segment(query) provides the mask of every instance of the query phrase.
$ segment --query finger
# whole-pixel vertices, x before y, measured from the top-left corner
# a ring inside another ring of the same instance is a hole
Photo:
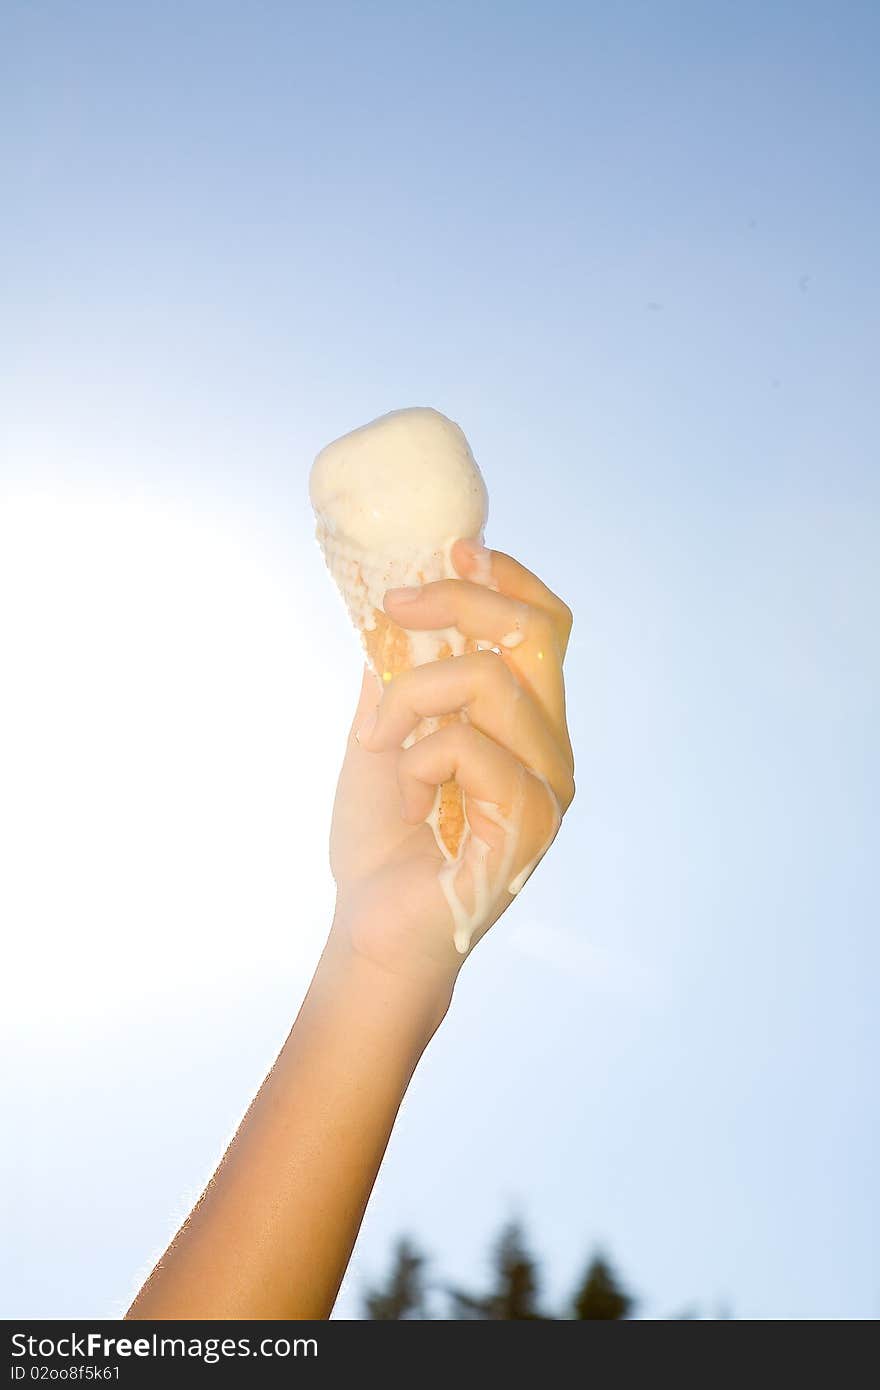
[[[375,717],[358,730],[358,742],[373,752],[400,746],[425,718],[465,711],[472,724],[550,782],[561,801],[568,805],[573,791],[570,749],[561,743],[539,707],[498,654],[486,651],[429,663],[396,676],[385,689]]]
[[[420,587],[388,590],[383,605],[393,621],[403,628],[434,630],[454,627],[464,636],[499,647],[509,659],[514,669],[566,738],[564,687],[560,668],[562,659],[556,623],[547,611],[474,582],[453,579],[430,583]]]
[[[404,820],[414,824],[424,821],[433,808],[437,787],[453,779],[467,795],[496,804],[508,816],[520,795],[523,768],[510,753],[471,725],[457,721],[421,739],[400,755],[397,773],[401,796],[401,813]]]
[[[568,606],[534,574],[510,556],[502,552],[488,549],[471,540],[458,540],[452,550],[453,562],[461,577],[483,583],[488,573],[499,591],[523,602],[546,611],[553,621],[563,657],[567,646],[574,616]]]
[[[349,740],[356,736],[356,732],[377,708],[379,702],[380,694],[375,677],[366,663],[363,672],[362,682],[357,705],[349,733]]]
[[[385,610],[395,623],[404,628],[422,630],[438,630],[454,626],[464,636],[502,647],[515,648],[529,637],[532,612],[526,604],[478,584],[459,579],[437,581],[418,587],[388,590],[384,599]]]
[[[512,755],[470,725],[458,722],[429,735],[402,754],[398,766],[398,779],[401,791],[401,809],[404,819],[414,824],[425,821],[435,805],[437,787],[453,779],[464,791],[468,819],[475,837],[494,854],[494,862],[504,873],[497,887],[515,894],[558,831],[562,811],[549,785],[521,765]],[[467,862],[469,843],[463,859]]]

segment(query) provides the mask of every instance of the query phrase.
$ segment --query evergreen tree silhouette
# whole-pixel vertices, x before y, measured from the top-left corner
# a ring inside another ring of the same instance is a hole
[[[636,1302],[621,1284],[607,1256],[596,1251],[568,1308],[556,1314],[543,1312],[539,1306],[539,1268],[528,1247],[521,1223],[514,1221],[504,1226],[492,1252],[494,1286],[483,1295],[449,1287],[449,1320],[625,1320],[633,1314]],[[428,1320],[437,1316],[429,1305],[430,1286],[425,1279],[426,1259],[410,1239],[403,1237],[396,1244],[387,1283],[367,1291],[364,1297],[364,1318],[371,1320]],[[701,1317],[698,1307],[689,1307],[671,1316],[671,1320],[693,1320]],[[715,1317],[723,1319],[733,1316],[727,1307],[720,1308]]]
[[[367,1291],[364,1297],[365,1315],[368,1320],[422,1320],[426,1319],[425,1294],[423,1271],[426,1260],[409,1240],[403,1236],[397,1243],[394,1250],[391,1272],[385,1287]]]
[[[509,1320],[544,1320],[545,1316],[537,1308],[538,1268],[526,1245],[523,1230],[518,1222],[511,1222],[503,1229],[494,1252],[495,1286],[486,1296],[478,1296],[450,1288],[451,1314],[452,1319]]]
[[[634,1306],[634,1301],[619,1284],[610,1265],[603,1255],[597,1253],[590,1262],[573,1303],[573,1317],[578,1320],[610,1320],[627,1318]]]

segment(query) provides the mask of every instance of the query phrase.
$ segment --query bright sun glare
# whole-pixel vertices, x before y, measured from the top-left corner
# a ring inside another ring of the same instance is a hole
[[[18,1028],[29,1021],[42,1032],[77,1019],[80,1026],[242,983],[242,972],[282,968],[309,955],[327,924],[326,823],[333,769],[315,762],[322,729],[302,738],[302,721],[319,717],[320,708],[305,708],[289,575],[273,574],[246,533],[139,503],[36,498],[7,500],[0,511],[0,642],[4,672],[0,693],[0,920],[6,940],[7,1020]]]

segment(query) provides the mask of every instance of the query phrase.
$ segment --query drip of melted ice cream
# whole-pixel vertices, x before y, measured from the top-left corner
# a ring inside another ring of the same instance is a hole
[[[419,407],[390,412],[327,445],[316,457],[310,479],[310,495],[317,521],[317,534],[328,565],[358,629],[371,630],[387,589],[458,577],[450,558],[456,539],[482,539],[489,503],[484,482],[461,427],[434,409]],[[500,886],[516,894],[548,846],[512,879],[520,832],[522,806],[515,806],[507,818],[490,802],[478,802],[481,811],[503,831],[504,845],[497,868],[489,882],[490,848],[467,828],[456,857],[451,859],[439,831],[440,788],[428,821],[446,861],[438,875],[452,915],[456,949],[466,954],[475,931],[487,920]],[[464,651],[464,639],[454,628],[435,632],[409,631],[411,659],[414,666],[438,659],[444,649],[457,656]],[[470,869],[471,903],[466,907],[455,885],[464,864]],[[493,587],[488,561],[474,573],[477,580]],[[514,631],[501,645],[514,647],[522,636]],[[558,802],[548,786],[557,817],[548,845],[558,829]],[[424,733],[438,727],[437,720],[426,720]]]
[[[511,876],[519,845],[523,816],[524,790],[521,783],[518,798],[507,817],[495,803],[470,798],[485,817],[503,832],[503,845],[494,875],[490,875],[491,846],[470,832],[458,856],[440,869],[439,882],[450,909],[454,927],[454,944],[460,954],[467,954],[475,932],[488,921],[500,888],[504,887],[511,898],[519,893],[554,839],[561,823],[561,807],[552,786],[540,773],[527,769],[546,789],[551,809],[551,831],[539,850],[515,875]],[[458,891],[457,880],[465,866],[470,872],[470,907]],[[429,821],[436,827],[437,801]]]

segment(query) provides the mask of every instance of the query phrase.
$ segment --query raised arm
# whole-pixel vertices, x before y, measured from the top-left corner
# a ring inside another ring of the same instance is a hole
[[[401,627],[430,629],[453,626],[498,648],[432,663],[397,676],[381,694],[372,675],[365,679],[339,782],[331,838],[331,860],[338,889],[336,917],[312,983],[288,1038],[202,1198],[136,1298],[126,1317],[137,1319],[322,1319],[330,1314],[403,1095],[419,1058],[447,1012],[468,940],[475,944],[504,910],[552,840],[573,794],[571,751],[565,725],[562,662],[570,624],[569,610],[534,577],[507,556],[490,553],[496,591],[466,580],[469,571],[485,573],[486,558],[460,543],[454,557],[462,578],[387,597],[386,611]],[[439,785],[454,777],[465,792],[471,836],[461,865],[445,865],[427,820]],[[452,719],[407,748],[408,736],[427,715]]]
[[[150,1319],[305,1319],[329,1316],[403,1095],[424,1048],[446,1011],[453,986],[450,978],[401,979],[352,950],[344,931],[334,927],[294,1026],[203,1197],[132,1305],[127,1317]]]

